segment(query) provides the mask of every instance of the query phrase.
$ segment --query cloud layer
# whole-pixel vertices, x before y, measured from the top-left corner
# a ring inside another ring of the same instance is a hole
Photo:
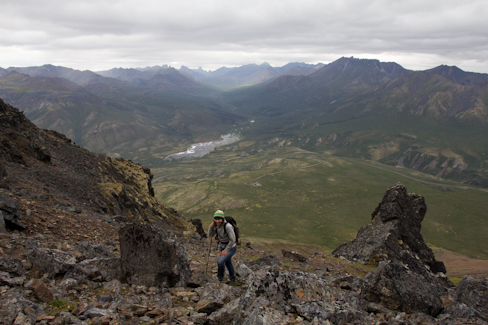
[[[291,62],[326,63],[343,56],[351,56],[397,62],[409,69],[427,69],[442,64],[455,65],[467,71],[488,72],[488,1],[416,0],[373,0],[367,1],[337,0],[265,0],[209,0],[205,1],[187,0],[172,1],[140,0],[85,0],[69,1],[47,0],[7,0],[0,12],[0,67],[41,65],[48,63],[79,69],[102,70],[117,67],[139,67],[167,64],[178,68],[183,65],[193,68],[215,69],[222,66],[239,66],[244,64],[268,62],[275,67]]]

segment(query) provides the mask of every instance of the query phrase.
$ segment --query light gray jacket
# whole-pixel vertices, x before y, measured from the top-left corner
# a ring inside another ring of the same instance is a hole
[[[216,233],[217,234],[219,242],[224,245],[226,245],[225,249],[227,252],[236,245],[236,238],[234,230],[234,227],[229,223],[226,221],[219,226],[212,227],[210,224],[208,231],[209,237],[213,237]]]

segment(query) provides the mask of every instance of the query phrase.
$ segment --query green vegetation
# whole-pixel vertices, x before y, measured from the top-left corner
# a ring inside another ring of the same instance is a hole
[[[266,151],[255,147],[252,142],[243,141],[218,149],[209,155],[197,159],[170,163],[151,169],[155,175],[154,185],[159,200],[176,209],[188,218],[200,218],[206,226],[210,223],[213,212],[219,208],[238,219],[243,241],[247,238],[264,238],[301,244],[320,245],[329,252],[342,243],[353,239],[360,227],[370,223],[372,212],[381,200],[386,189],[401,181],[409,191],[425,196],[428,210],[422,225],[422,233],[426,243],[475,258],[488,258],[488,242],[484,239],[488,229],[488,194],[486,190],[449,181],[441,181],[430,175],[406,168],[397,168],[370,161],[335,157],[323,154],[308,152],[295,148],[285,148]]]

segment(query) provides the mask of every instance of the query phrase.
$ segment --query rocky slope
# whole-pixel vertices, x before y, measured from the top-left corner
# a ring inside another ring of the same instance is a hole
[[[239,248],[234,260],[239,281],[232,283],[222,283],[215,280],[217,251],[201,230],[189,225],[202,225],[196,220],[189,222],[153,199],[150,170],[129,161],[109,159],[77,147],[62,135],[38,129],[15,109],[0,102],[0,185],[0,324],[375,324],[488,324],[488,284],[486,278],[465,277],[456,288],[441,272],[441,268],[419,234],[420,226],[426,208],[421,196],[408,194],[401,184],[389,189],[373,214],[374,230],[362,229],[352,245],[361,248],[363,255],[353,256],[344,251],[335,258],[322,251],[306,257],[286,250],[279,257],[249,243]],[[375,233],[382,241],[372,244],[360,234]],[[379,265],[358,264],[347,259],[354,259]],[[381,257],[376,259],[367,258],[368,252]]]
[[[50,227],[44,227],[43,221],[25,217],[27,230],[9,232],[0,236],[0,324],[487,324],[488,311],[487,307],[488,290],[486,278],[465,277],[456,288],[441,273],[435,275],[413,250],[404,249],[392,260],[384,260],[374,269],[340,258],[334,258],[324,252],[317,252],[310,256],[303,256],[294,252],[282,251],[282,256],[273,255],[248,243],[239,247],[235,259],[238,281],[234,283],[220,283],[215,279],[217,251],[204,236],[196,236],[193,231],[178,232],[152,225],[111,223],[94,217],[81,220],[61,211],[51,210],[60,216],[50,215],[42,211]]]
[[[103,214],[134,221],[147,222],[157,222],[167,227],[181,229],[185,224],[177,213],[163,206],[155,199],[151,181],[153,177],[149,169],[127,160],[110,158],[102,154],[94,154],[73,144],[68,138],[54,131],[41,130],[24,117],[18,110],[6,104],[0,98],[0,187],[2,197],[17,202],[23,201],[38,205],[86,215]],[[7,227],[15,228],[21,226],[8,222]]]

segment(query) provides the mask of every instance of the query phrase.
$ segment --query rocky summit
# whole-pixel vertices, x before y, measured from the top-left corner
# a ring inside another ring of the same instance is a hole
[[[401,183],[389,189],[373,214],[372,223],[360,230],[356,239],[337,248],[332,255],[322,251],[308,256],[280,248],[281,256],[251,243],[239,246],[234,261],[238,281],[229,283],[216,281],[217,247],[207,238],[200,220],[187,220],[172,209],[165,207],[154,199],[151,183],[152,174],[148,169],[129,161],[113,159],[81,149],[59,133],[38,129],[14,108],[0,102],[0,324],[216,324],[437,324],[488,324],[488,284],[486,278],[465,277],[456,287],[445,277],[443,264],[437,261],[420,234],[420,224],[428,208],[422,196],[408,193]]]
[[[427,211],[425,200],[422,196],[414,193],[408,193],[405,187],[400,183],[386,191],[382,200],[372,214],[372,220],[370,224],[360,229],[355,239],[336,248],[333,252],[333,256],[342,256],[352,261],[363,263],[369,263],[377,265],[380,260],[398,260],[405,249],[416,253],[423,262],[431,268],[434,273],[447,272],[442,262],[436,261],[432,250],[426,245],[420,232],[421,228],[421,223]]]

